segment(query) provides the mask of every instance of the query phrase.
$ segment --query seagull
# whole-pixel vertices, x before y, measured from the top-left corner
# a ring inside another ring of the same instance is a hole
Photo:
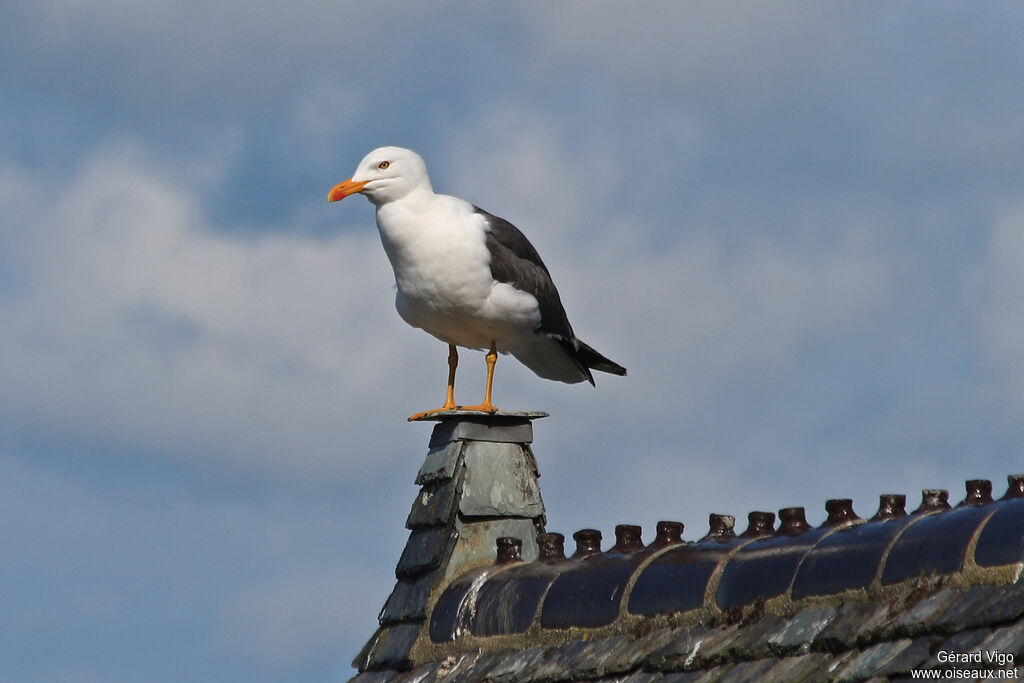
[[[429,333],[449,346],[447,395],[442,407],[414,414],[409,420],[419,420],[453,409],[494,413],[498,410],[492,402],[493,375],[498,353],[510,354],[542,378],[569,383],[589,382],[594,386],[593,370],[624,376],[627,370],[576,338],[549,272],[533,246],[516,226],[466,201],[434,192],[423,160],[416,152],[398,147],[381,147],[370,152],[359,164],[351,178],[334,186],[327,195],[330,203],[359,192],[376,207],[376,220],[383,246],[393,268],[397,288],[395,309],[406,323]],[[458,347],[487,351],[485,358],[487,370],[484,400],[479,405],[461,406],[454,401],[455,374],[458,363]]]

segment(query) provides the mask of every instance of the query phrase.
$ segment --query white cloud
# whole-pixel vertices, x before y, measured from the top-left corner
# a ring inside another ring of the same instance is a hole
[[[412,371],[402,360],[392,306],[391,279],[374,230],[363,229],[320,240],[286,231],[258,238],[229,237],[214,231],[189,190],[169,184],[129,154],[101,152],[50,201],[29,177],[8,168],[5,185],[35,187],[36,205],[15,210],[17,233],[9,235],[24,283],[0,301],[5,322],[0,334],[2,393],[11,423],[25,430],[51,430],[90,439],[177,453],[221,451],[226,458],[266,459],[301,470],[309,459],[342,460],[331,445],[339,438],[338,417],[363,405],[364,397],[379,397],[380,368]],[[363,466],[349,461],[342,468]]]
[[[884,264],[868,252],[844,250],[842,244],[832,253],[810,254],[774,247],[761,247],[749,253],[727,255],[705,238],[687,240],[655,257],[626,256],[625,245],[609,245],[588,259],[590,268],[597,270],[599,258],[615,276],[590,281],[587,285],[593,302],[619,312],[618,324],[628,329],[644,330],[646,358],[668,367],[689,366],[685,374],[692,377],[694,370],[712,383],[734,373],[771,373],[795,359],[806,341],[818,335],[834,332],[837,326],[853,325],[871,310],[875,298],[886,287]],[[581,282],[587,277],[585,267],[575,271]],[[622,225],[622,235],[632,232]]]
[[[536,59],[538,69],[556,59],[601,65],[601,70],[631,87],[656,85],[659,90],[712,92],[723,95],[742,92],[744,97],[778,97],[780,87],[817,79],[824,71],[842,64],[846,49],[857,32],[849,25],[854,14],[841,6],[804,3],[769,2],[743,6],[715,3],[653,2],[630,8],[626,13],[609,5],[578,0],[574,2],[552,3],[535,2],[518,5],[538,37]]]

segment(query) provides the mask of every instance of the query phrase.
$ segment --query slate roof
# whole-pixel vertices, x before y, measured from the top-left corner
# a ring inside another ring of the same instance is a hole
[[[876,515],[860,520],[848,499],[826,501],[826,523],[812,529],[800,507],[771,512],[750,512],[745,532],[736,535],[731,516],[711,514],[707,535],[686,543],[679,522],[659,522],[655,538],[645,545],[640,527],[619,525],[614,545],[602,551],[600,531],[576,531],[574,553],[566,558],[562,534],[544,532],[546,521],[531,444],[534,413],[503,413],[493,416],[455,412],[441,416],[416,481],[421,487],[406,521],[411,535],[396,569],[397,585],[380,613],[380,627],[354,662],[357,683],[427,683],[433,681],[595,681],[898,680],[925,668],[964,680],[1011,673],[1019,678],[1014,662],[1024,658],[1024,476],[1012,475],[1003,498],[993,501],[991,481],[968,481],[964,500],[951,508],[946,490],[924,490],[921,504],[908,515],[903,494],[882,494]],[[986,653],[1003,661],[951,662],[945,652],[968,660]]]

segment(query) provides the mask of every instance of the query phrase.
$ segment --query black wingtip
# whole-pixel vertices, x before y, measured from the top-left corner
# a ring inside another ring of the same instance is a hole
[[[576,356],[581,363],[588,368],[599,371],[620,376],[626,376],[627,372],[626,368],[605,357],[590,346],[581,341],[577,340],[578,348]],[[592,384],[594,383],[592,377],[589,378]]]

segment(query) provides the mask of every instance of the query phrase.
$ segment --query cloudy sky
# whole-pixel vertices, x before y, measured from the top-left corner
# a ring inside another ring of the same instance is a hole
[[[534,428],[550,531],[642,523],[647,539],[659,518],[684,521],[687,539],[704,535],[708,514],[805,505],[812,524],[823,520],[825,498],[851,496],[860,515],[873,514],[880,493],[947,487],[958,501],[966,478],[990,478],[1001,495],[1006,475],[1024,470],[1024,14],[1018,3],[686,3],[524,2],[519,3],[153,2],[7,0],[0,32],[0,425],[0,679],[26,682],[343,681],[390,591],[430,427],[403,419],[443,400],[446,347],[401,322],[393,310],[393,279],[366,200],[327,205],[324,196],[374,146],[411,146],[426,158],[436,190],[464,197],[520,226],[546,258],[578,335],[629,369],[627,379],[599,375],[597,388],[543,382],[510,359],[498,360],[495,400],[501,407],[550,411]],[[480,354],[463,354],[458,398],[475,403],[484,381]]]

